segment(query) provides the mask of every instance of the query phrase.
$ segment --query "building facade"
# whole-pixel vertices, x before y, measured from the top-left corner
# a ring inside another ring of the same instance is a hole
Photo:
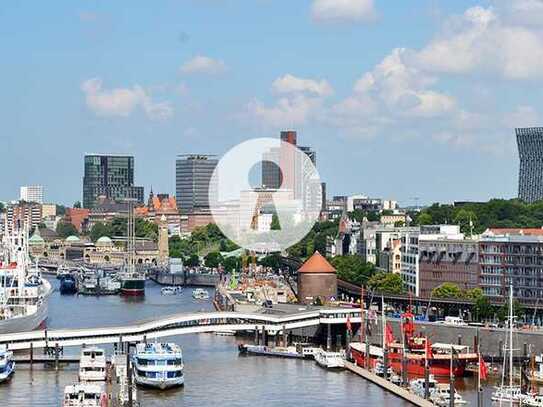
[[[5,211],[5,232],[11,235],[14,231],[26,228],[29,230],[36,228],[41,223],[42,219],[41,205],[35,202],[17,201],[7,204]]]
[[[93,208],[97,204],[98,198],[102,196],[113,200],[134,199],[139,203],[143,203],[144,197],[144,188],[140,186],[135,186],[134,175],[135,161],[133,156],[119,155],[108,155],[92,154],[84,156],[83,198],[83,207],[88,209]]]
[[[536,304],[539,298],[543,298],[543,232],[540,228],[538,233],[531,231],[526,232],[522,229],[517,230],[509,230],[501,234],[496,230],[489,233],[485,232],[481,237],[479,243],[479,254],[480,272],[479,283],[485,295],[496,301],[507,299],[509,284],[513,284],[514,297],[524,304]]]
[[[543,199],[543,127],[536,127],[532,128],[515,128],[520,162],[519,168],[519,187],[518,198],[526,202],[531,203]]]
[[[478,251],[479,242],[476,240],[464,239],[452,239],[438,235],[435,237],[419,237],[419,285],[421,297],[430,298],[433,289],[445,282],[455,283],[461,290],[466,290],[478,287],[479,266]]]
[[[20,186],[20,200],[28,202],[34,202],[42,204],[44,200],[44,190],[43,186],[39,185],[35,185],[31,186]]]
[[[217,158],[213,155],[200,155],[190,154],[188,155],[180,155],[176,161],[176,196],[178,208],[182,213],[187,214],[195,212],[209,212],[209,194],[217,195],[217,187],[216,182],[212,178],[213,173],[218,163]]]

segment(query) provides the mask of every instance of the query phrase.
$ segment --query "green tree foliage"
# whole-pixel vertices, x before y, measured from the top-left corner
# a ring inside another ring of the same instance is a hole
[[[326,243],[328,237],[335,237],[338,232],[338,228],[339,220],[331,221],[317,222],[309,233],[299,242],[287,249],[288,254],[293,257],[304,259],[312,255],[314,251],[319,251],[323,256],[326,252]]]
[[[0,202],[0,213],[3,213],[5,209],[5,206],[3,202]]]
[[[218,252],[210,252],[205,256],[204,261],[204,266],[212,268],[216,268],[223,263],[224,259],[222,255]]]
[[[241,257],[231,256],[230,257],[224,258],[223,263],[222,262],[225,271],[228,272],[236,271],[237,273],[241,269],[242,263]]]
[[[459,225],[462,233],[469,235],[471,233],[472,225],[474,229],[477,222],[477,216],[474,211],[467,209],[460,209],[455,213],[453,223]]]
[[[267,267],[273,268],[274,270],[278,270],[281,266],[281,259],[280,255],[276,254],[272,254],[262,258],[258,260],[258,264]]]
[[[461,299],[465,297],[465,293],[454,283],[445,282],[440,285],[432,290],[432,297],[438,298],[442,298]]]
[[[495,312],[495,308],[490,304],[488,297],[482,296],[476,298],[473,311],[474,311],[474,316],[476,320],[481,321],[491,319]]]
[[[112,238],[111,237],[113,236],[111,224],[108,223],[106,224],[99,222],[97,222],[92,228],[90,232],[90,237],[93,242],[96,242],[100,237],[105,236]]]
[[[370,277],[375,273],[375,266],[371,263],[364,262],[361,256],[355,255],[350,255],[346,256],[336,256],[331,259],[331,264],[336,268],[338,277],[343,280],[360,285],[365,285]]]
[[[66,212],[66,207],[63,205],[56,205],[56,214],[59,216],[64,216]]]
[[[365,218],[369,221],[379,221],[380,215],[378,212],[374,211],[364,211],[357,209],[347,213],[349,219],[359,222],[362,222]]]
[[[272,221],[270,227],[271,230],[280,230],[281,228],[280,224],[279,219],[276,213],[274,213],[272,217]]]
[[[184,264],[189,267],[196,267],[200,265],[200,260],[197,254],[192,254],[185,260]]]
[[[73,208],[81,208],[82,206],[80,201],[76,201],[75,203],[74,201]]]
[[[509,313],[509,301],[505,302],[502,306],[498,308],[496,314],[499,320],[503,322],[507,320]],[[525,309],[520,302],[516,299],[514,299],[513,302],[513,315],[518,318],[522,317],[525,313]]]
[[[78,236],[78,232],[74,225],[70,223],[62,222],[58,222],[56,229],[57,234],[62,238],[66,238],[69,236],[73,235]]]
[[[436,203],[422,210],[414,219],[414,223],[419,224],[425,224],[430,219],[432,224],[452,224],[458,222],[464,230],[469,229],[469,217],[471,216],[474,226],[474,233],[480,233],[491,227],[541,227],[543,224],[543,201],[539,201],[531,204],[525,203],[517,199],[506,200],[500,199],[494,199],[484,203],[467,203],[456,206]]]
[[[400,275],[391,273],[379,272],[369,278],[368,283],[367,283],[370,288],[380,293],[387,294],[402,294],[406,293],[405,287]]]

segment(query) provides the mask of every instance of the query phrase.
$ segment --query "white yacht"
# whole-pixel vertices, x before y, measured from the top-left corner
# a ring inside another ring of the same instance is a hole
[[[528,398],[528,396],[522,393],[520,386],[499,386],[496,390],[492,395],[492,400],[496,405],[501,406],[509,406],[511,403],[515,405],[524,404],[524,400]]]
[[[81,382],[96,381],[105,381],[107,376],[106,365],[106,357],[103,349],[96,347],[88,347],[82,349],[81,353],[79,371],[79,379]]]
[[[201,288],[196,288],[192,293],[193,298],[198,299],[208,299],[209,297],[209,295],[207,291]]]
[[[2,243],[3,253],[0,257],[0,334],[30,331],[35,329],[46,321],[48,309],[47,305],[48,298],[52,291],[51,285],[41,274],[37,266],[31,267],[28,249],[27,231],[19,231],[12,234],[6,234]]]
[[[522,402],[523,407],[524,406],[535,407],[543,407],[543,395],[536,395],[532,396],[526,396]]]
[[[441,384],[438,384],[430,395],[430,400],[434,405],[442,407],[446,407],[450,406],[450,401],[451,397],[450,392],[450,385],[445,383]],[[457,406],[468,404],[456,390],[454,396],[454,405]]]
[[[339,369],[344,368],[345,352],[335,352],[327,351],[322,349],[318,349],[313,355],[316,362],[322,367],[329,369]]]
[[[184,367],[181,348],[176,343],[138,343],[136,346],[136,351],[133,356],[134,376],[134,382],[140,385],[155,387],[162,389],[183,385],[184,383],[184,376],[183,371]]]
[[[161,294],[164,295],[174,295],[179,294],[182,292],[182,288],[180,287],[171,286],[168,286],[161,288]]]
[[[7,345],[0,345],[0,383],[5,381],[9,379],[15,370],[15,362],[13,359],[13,353],[7,350]]]
[[[62,407],[102,407],[103,405],[107,405],[108,401],[107,393],[105,392],[103,384],[91,383],[78,383],[80,384],[69,385],[65,387]]]
[[[418,378],[410,381],[410,391],[420,397],[425,397],[425,378]],[[429,377],[428,384],[429,390],[429,394],[432,395],[435,391],[438,386],[438,382],[435,380],[434,375],[430,374]]]

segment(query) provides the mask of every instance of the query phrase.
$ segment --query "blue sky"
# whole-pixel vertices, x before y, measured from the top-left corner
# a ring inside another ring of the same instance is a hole
[[[159,192],[174,192],[176,154],[201,152],[221,154],[239,142],[253,137],[276,136],[281,129],[296,128],[300,144],[313,146],[318,151],[318,167],[330,194],[358,193],[395,199],[412,205],[414,196],[425,202],[513,197],[517,189],[518,160],[513,128],[540,125],[543,66],[543,0],[450,1],[318,0],[263,0],[79,1],[49,2],[0,2],[0,37],[2,89],[0,99],[0,134],[3,150],[0,166],[0,201],[17,198],[19,185],[44,184],[48,200],[70,204],[82,196],[83,154],[115,152],[136,155],[136,183]]]

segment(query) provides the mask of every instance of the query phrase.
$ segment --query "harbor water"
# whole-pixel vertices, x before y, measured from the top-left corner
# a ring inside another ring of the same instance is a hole
[[[356,406],[403,407],[409,404],[355,375],[348,372],[329,372],[319,367],[312,361],[239,356],[237,348],[239,338],[206,334],[176,336],[168,339],[177,343],[182,347],[185,361],[185,386],[165,391],[142,389],[138,390],[138,398],[142,406],[148,407],[157,406],[283,406],[287,405],[328,406]],[[151,282],[147,282],[145,298],[127,298],[116,296],[91,297],[87,296],[61,296],[58,291],[58,280],[50,279],[56,289],[49,301],[49,318],[47,324],[50,329],[65,328],[81,328],[118,325],[159,317],[174,313],[214,309],[210,300],[193,300],[190,288],[179,295],[163,296],[160,292],[160,287]],[[77,365],[62,366],[58,371],[38,365],[30,369],[29,365],[18,365],[12,380],[0,386],[0,402],[2,406],[24,407],[33,406],[60,406],[64,386],[77,381]],[[460,392],[475,405],[475,384],[473,379],[463,379],[455,384]],[[65,348],[64,354],[79,354],[79,348]],[[488,401],[492,389],[488,388],[486,396]],[[107,346],[108,354],[113,347]]]

